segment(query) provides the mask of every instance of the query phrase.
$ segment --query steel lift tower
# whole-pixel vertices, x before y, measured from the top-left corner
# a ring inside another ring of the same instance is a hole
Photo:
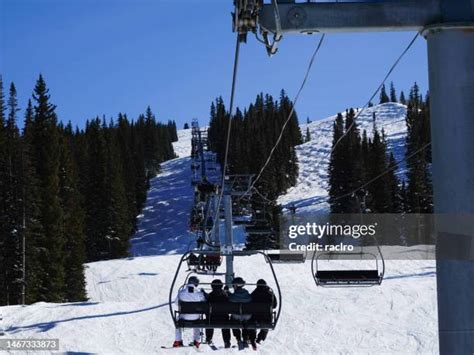
[[[290,33],[329,33],[383,31],[419,31],[427,39],[429,70],[433,172],[434,202],[436,214],[453,216],[459,219],[460,223],[452,223],[452,218],[436,217],[437,249],[437,273],[440,354],[474,354],[474,245],[472,216],[474,212],[474,0],[360,0],[332,2],[306,2],[290,0],[272,0],[268,3],[261,0],[235,0],[234,29],[238,34],[241,42],[245,42],[248,33],[260,34],[270,54],[274,54],[278,43],[283,35]]]

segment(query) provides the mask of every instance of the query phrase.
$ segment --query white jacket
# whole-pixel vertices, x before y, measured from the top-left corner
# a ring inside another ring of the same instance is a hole
[[[206,298],[203,292],[194,285],[193,284],[189,284],[180,289],[179,293],[174,303],[185,302],[205,302]],[[180,315],[180,319],[189,320],[196,320],[200,319],[201,314],[184,314]]]

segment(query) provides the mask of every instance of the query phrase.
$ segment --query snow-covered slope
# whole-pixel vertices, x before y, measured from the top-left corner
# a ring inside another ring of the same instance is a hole
[[[380,287],[364,288],[329,289],[316,287],[312,279],[309,263],[294,265],[277,265],[276,269],[283,294],[283,309],[279,324],[260,349],[262,354],[346,354],[353,353],[376,354],[437,354],[436,289],[434,263],[425,261],[388,261],[386,279]],[[137,354],[166,353],[159,347],[173,343],[174,330],[168,308],[168,290],[179,256],[141,257],[88,264],[87,279],[89,302],[65,304],[40,303],[23,308],[18,306],[0,308],[3,315],[8,338],[60,338],[61,351],[114,354],[121,353]],[[270,280],[266,265],[255,256],[236,263],[236,272],[250,282],[263,277]],[[172,353],[195,353],[193,349],[182,349]],[[222,340],[219,331],[215,337],[216,344],[222,345]],[[237,348],[219,353],[238,353]],[[202,351],[213,352],[210,348],[203,346]],[[185,339],[191,339],[189,330],[185,335]]]
[[[193,188],[190,183],[191,179],[190,165],[191,161],[190,155],[191,151],[191,129],[178,131],[178,142],[173,142],[173,147],[178,158],[163,163],[161,167],[161,173],[151,181],[151,187],[148,193],[146,206],[138,218],[138,231],[131,240],[131,254],[135,256],[148,255],[157,255],[171,253],[183,252],[187,250],[192,239],[192,234],[188,232],[188,223],[176,223],[176,219],[188,222],[193,202]]]
[[[337,115],[328,118],[301,125],[301,131],[304,135],[309,126],[311,141],[296,147],[299,164],[299,175],[296,186],[289,189],[286,194],[279,198],[279,202],[285,206],[292,204],[296,206],[308,206],[298,210],[327,212],[328,208],[326,201],[328,195],[327,190],[329,156],[332,144],[333,123]],[[360,115],[357,120],[358,127],[361,132],[365,129],[369,137],[372,137],[374,123],[373,116],[375,112],[375,124],[378,130],[384,129],[389,147],[393,152],[396,160],[400,161],[404,155],[404,140],[406,133],[405,117],[406,113],[406,106],[396,103],[386,103],[365,109]],[[404,170],[404,165],[400,164],[400,172]]]
[[[153,180],[146,207],[140,219],[139,230],[132,241],[132,250],[136,257],[87,264],[86,271],[89,302],[59,304],[39,303],[25,307],[18,306],[0,307],[3,320],[1,325],[6,331],[4,338],[60,338],[60,351],[69,353],[134,354],[164,354],[168,353],[193,354],[195,349],[162,350],[160,346],[172,344],[174,331],[168,306],[169,289],[180,256],[167,254],[184,251],[191,239],[186,230],[188,219],[188,206],[192,201],[192,190],[189,186],[190,177],[189,160],[189,134],[181,131],[177,152],[185,156],[163,164],[163,172]],[[435,265],[433,261],[387,261],[386,278],[380,287],[364,288],[316,288],[311,275],[310,264],[276,264],[275,268],[283,295],[282,314],[277,328],[260,348],[261,354],[400,354],[437,354],[438,350]],[[271,281],[268,264],[256,257],[237,258],[235,269],[237,274],[243,276],[249,283],[261,278]],[[218,331],[215,336],[216,344],[223,345]],[[238,349],[229,349],[218,353],[238,353]],[[203,346],[202,352],[213,352],[210,348]],[[184,339],[191,339],[188,330]],[[254,353],[251,349],[243,353]],[[202,281],[210,280],[203,276]]]

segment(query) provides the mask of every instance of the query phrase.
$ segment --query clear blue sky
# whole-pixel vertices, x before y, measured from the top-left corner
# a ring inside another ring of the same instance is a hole
[[[16,84],[21,108],[25,107],[39,73],[44,75],[60,119],[64,121],[70,120],[82,128],[86,119],[97,116],[116,117],[118,112],[124,112],[134,118],[149,105],[160,120],[175,119],[179,126],[197,116],[203,124],[208,122],[210,101],[221,94],[228,104],[235,42],[235,35],[231,30],[232,0],[0,0],[0,70],[6,87],[12,81]],[[365,103],[390,66],[412,38],[414,33],[329,34],[312,69],[310,79],[296,108],[301,120],[323,118],[349,107],[360,107]],[[283,38],[278,55],[268,58],[263,47],[250,36],[247,44],[242,46],[236,97],[238,106],[247,105],[261,91],[277,96],[282,87],[293,97],[301,82],[310,56],[320,37],[289,35]],[[427,90],[427,64],[425,39],[420,38],[392,75],[397,88],[407,91],[413,82],[417,80],[423,90]]]

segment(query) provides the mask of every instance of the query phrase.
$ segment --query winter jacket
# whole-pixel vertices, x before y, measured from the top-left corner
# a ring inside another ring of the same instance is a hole
[[[229,299],[230,302],[239,303],[249,303],[253,300],[251,296],[247,290],[243,288],[238,288],[233,292],[235,293],[230,294]],[[249,320],[252,316],[248,314],[232,314],[232,318],[238,320],[242,321]]]
[[[178,293],[177,299],[174,301],[183,302],[206,302],[206,298],[204,292],[196,287],[196,286],[192,284],[188,284],[181,289]],[[200,314],[182,314],[179,319],[190,320],[196,320],[200,319]]]
[[[252,301],[252,302],[259,303],[265,303],[271,305],[273,309],[277,307],[277,300],[272,290],[267,286],[257,286],[255,290],[251,293]],[[271,316],[270,315],[266,316],[264,315],[258,314],[253,318],[258,318],[255,320],[260,320],[262,321],[267,320],[271,320]]]
[[[224,303],[228,302],[229,298],[229,296],[227,292],[221,289],[217,290],[213,290],[207,295],[207,299],[209,303]],[[219,314],[217,313],[213,313],[211,317],[215,320],[228,320],[228,314],[226,313]]]

